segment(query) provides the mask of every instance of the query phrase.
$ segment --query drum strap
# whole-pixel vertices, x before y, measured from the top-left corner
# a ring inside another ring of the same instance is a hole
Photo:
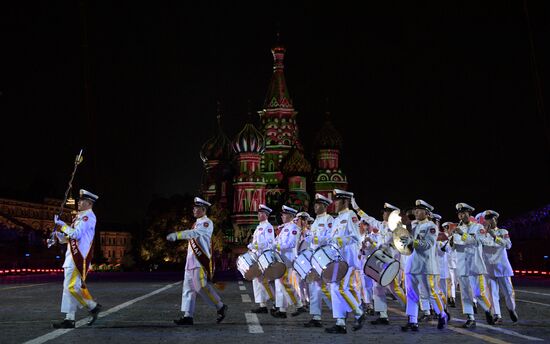
[[[212,280],[211,279],[211,274],[210,267],[211,269],[210,259],[206,253],[199,244],[195,238],[189,240],[190,248],[191,246],[192,251],[199,262],[203,267],[206,272],[206,276],[208,281]]]

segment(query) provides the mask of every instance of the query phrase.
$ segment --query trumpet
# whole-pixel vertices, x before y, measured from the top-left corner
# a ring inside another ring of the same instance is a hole
[[[410,244],[406,246],[402,244],[401,237],[411,237],[412,235],[408,228],[401,222],[401,217],[398,210],[394,210],[389,216],[388,221],[388,226],[392,231],[392,243],[399,253],[403,255],[411,255],[413,251],[413,246]]]

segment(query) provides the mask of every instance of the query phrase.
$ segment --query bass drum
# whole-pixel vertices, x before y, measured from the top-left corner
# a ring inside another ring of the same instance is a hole
[[[319,280],[320,277],[316,270],[312,267],[311,259],[315,251],[307,249],[302,251],[293,262],[293,269],[297,272],[301,279],[309,283],[314,281]]]
[[[259,277],[261,274],[258,263],[258,258],[255,253],[251,252],[246,252],[238,257],[237,262],[237,268],[245,279],[250,281],[257,277]]]
[[[285,273],[287,268],[278,252],[271,250],[267,250],[258,258],[258,262],[260,270],[268,281],[272,281],[281,278]]]
[[[390,284],[398,274],[400,269],[400,265],[399,261],[395,259],[380,248],[371,254],[367,259],[365,263],[363,268],[365,275],[369,276],[379,284],[384,287]]]
[[[324,245],[315,250],[311,260],[312,265],[317,272],[325,282],[329,283],[334,282],[338,282],[344,278],[348,270],[348,264],[343,259],[338,249],[330,245]]]

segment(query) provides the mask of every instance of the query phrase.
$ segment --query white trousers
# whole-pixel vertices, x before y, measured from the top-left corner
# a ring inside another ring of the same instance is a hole
[[[349,268],[344,278],[339,282],[330,283],[333,318],[338,319],[345,319],[348,312],[359,312],[359,299],[353,286],[355,273],[355,268]]]
[[[253,279],[252,284],[253,284],[254,298],[256,303],[266,303],[269,299],[274,300],[274,291],[272,285],[262,276]]]
[[[279,279],[275,279],[275,303],[276,307],[286,309],[290,305],[298,304],[299,296],[293,285],[294,279],[294,272],[292,268],[287,267],[284,275]]]
[[[454,268],[449,268],[450,284],[450,296],[447,297],[457,298],[456,297],[456,287],[457,283],[456,274],[456,269]]]
[[[362,299],[364,303],[369,304],[373,304],[374,294],[374,284],[375,282],[369,277],[363,273],[362,274]]]
[[[444,304],[440,297],[438,282],[439,275],[421,274],[406,274],[407,298],[406,311],[407,315],[417,319],[418,315],[419,302],[421,301],[420,296],[420,290],[425,290],[428,299],[436,314],[441,314],[444,309]]]
[[[189,270],[185,270],[183,285],[181,311],[186,313],[185,316],[193,317],[193,316],[195,310],[196,296],[198,293],[206,303],[218,309],[223,305],[219,296],[212,285],[207,280],[204,269],[202,268],[196,268]]]
[[[460,276],[459,281],[461,288],[461,296],[463,308],[463,313],[469,315],[474,315],[473,306],[474,300],[477,300],[477,302],[485,311],[489,311],[491,308],[491,304],[488,298],[487,287],[484,275],[477,275],[473,276]]]
[[[332,308],[331,299],[331,295],[330,291],[325,283],[321,281],[316,281],[308,283],[308,287],[310,304],[310,309],[309,314],[314,315],[321,316],[322,312],[322,301],[324,301],[330,309]]]
[[[374,310],[377,312],[387,312],[387,306],[386,291],[389,291],[397,300],[401,306],[405,307],[407,301],[405,293],[401,287],[397,276],[390,284],[385,287],[382,286],[376,282],[374,282]],[[384,316],[381,314],[381,317],[386,317]],[[388,314],[383,314],[384,315]]]
[[[505,300],[506,305],[508,310],[515,310],[516,306],[515,301],[515,292],[511,281],[511,277],[488,277],[491,293],[491,303],[493,307],[493,313],[496,315],[501,316],[500,303],[500,295],[499,291],[502,290]]]
[[[93,309],[97,304],[93,299],[88,290],[82,288],[82,282],[80,274],[75,267],[66,267],[64,270],[64,278],[61,311],[63,313],[75,314],[78,308],[86,307],[89,310]]]

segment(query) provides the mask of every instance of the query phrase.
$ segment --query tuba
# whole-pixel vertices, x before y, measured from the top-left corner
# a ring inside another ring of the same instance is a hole
[[[392,230],[392,234],[393,238],[392,241],[393,245],[397,250],[400,254],[408,256],[412,254],[413,250],[412,244],[405,246],[401,241],[401,237],[411,237],[411,232],[407,228],[401,221],[400,210],[395,210],[389,215],[388,222],[388,227]]]

